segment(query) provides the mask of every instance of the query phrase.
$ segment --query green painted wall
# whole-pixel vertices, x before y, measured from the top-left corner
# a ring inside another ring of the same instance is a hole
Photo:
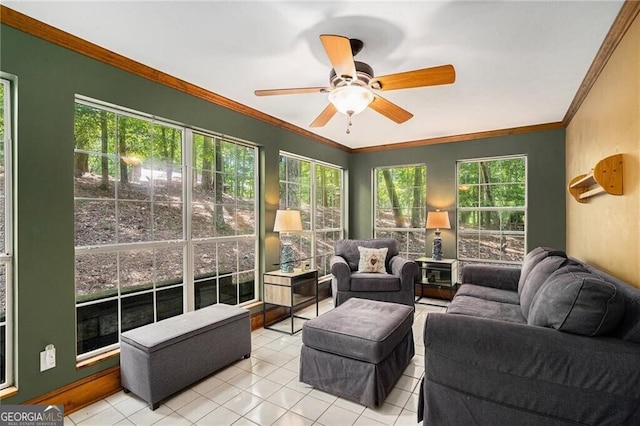
[[[17,211],[16,262],[17,383],[20,393],[2,403],[19,403],[43,394],[118,363],[118,359],[113,359],[76,371],[75,350],[74,229],[73,206],[73,141],[74,95],[78,94],[179,122],[191,126],[225,134],[251,141],[261,146],[260,212],[261,268],[271,270],[278,261],[279,245],[277,235],[271,232],[278,203],[278,152],[283,150],[347,167],[349,154],[144,79],[54,45],[3,25],[0,29],[1,70],[18,77],[17,177],[16,184]],[[39,354],[49,342],[57,348],[57,368],[40,373],[39,368]]]
[[[272,229],[278,202],[278,152],[283,150],[349,168],[349,226],[352,237],[368,237],[372,235],[371,208],[371,168],[377,166],[426,162],[429,207],[451,208],[455,202],[455,163],[456,159],[523,153],[529,154],[529,247],[546,244],[564,249],[564,130],[451,144],[351,155],[259,121],[143,79],[2,25],[0,29],[0,70],[18,76],[18,124],[16,198],[16,266],[17,382],[20,393],[2,403],[19,403],[43,394],[118,363],[116,358],[79,370],[75,366],[75,316],[73,210],[73,102],[75,93],[201,128],[252,141],[260,145],[260,204],[261,270],[271,269],[278,260],[279,242]],[[39,354],[49,342],[57,347],[57,368],[40,373]],[[453,232],[444,233],[446,256],[453,256]]]
[[[477,140],[400,149],[374,153],[353,154],[349,162],[350,184],[350,218],[350,238],[370,238],[373,234],[372,203],[372,171],[374,167],[424,163],[427,168],[427,210],[439,208],[450,212],[450,219],[454,229],[456,194],[456,160],[508,155],[526,154],[528,159],[528,224],[527,251],[539,245],[565,249],[565,130],[549,131],[491,138]],[[455,229],[442,231],[444,256],[456,257]],[[428,230],[427,241],[432,241],[434,231]]]

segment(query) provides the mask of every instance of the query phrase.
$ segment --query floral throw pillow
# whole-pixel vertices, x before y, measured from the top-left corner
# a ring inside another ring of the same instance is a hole
[[[386,273],[385,262],[388,248],[383,248],[377,249],[358,246],[358,248],[360,255],[358,268],[358,272],[381,273]]]

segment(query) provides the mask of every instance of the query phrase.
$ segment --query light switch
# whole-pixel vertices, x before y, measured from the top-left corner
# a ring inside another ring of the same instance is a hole
[[[50,344],[45,347],[45,350],[40,353],[40,372],[56,367],[56,351],[54,345]]]

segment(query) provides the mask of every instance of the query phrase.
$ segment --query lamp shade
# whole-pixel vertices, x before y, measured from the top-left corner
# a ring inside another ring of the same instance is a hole
[[[442,211],[436,210],[438,211],[432,211],[428,212],[426,224],[427,229],[451,229],[448,212]]]
[[[373,101],[374,97],[373,93],[368,88],[356,85],[349,85],[336,88],[329,95],[329,100],[335,107],[338,111],[346,115],[357,114],[363,111]]]
[[[286,209],[288,210],[277,210],[276,215],[274,227],[274,232],[281,232],[302,231],[301,215],[299,210],[292,210]]]

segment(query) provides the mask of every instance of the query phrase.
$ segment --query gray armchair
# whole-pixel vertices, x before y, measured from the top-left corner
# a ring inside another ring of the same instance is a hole
[[[414,281],[418,271],[418,266],[414,261],[403,258],[399,256],[398,242],[394,239],[372,239],[370,240],[338,240],[335,244],[335,253],[330,260],[331,273],[333,274],[332,283],[332,290],[334,302],[336,307],[352,297],[405,304],[414,307]],[[385,263],[385,269],[387,273],[378,273],[358,272],[358,266],[360,258],[358,246],[370,248],[388,248]]]

